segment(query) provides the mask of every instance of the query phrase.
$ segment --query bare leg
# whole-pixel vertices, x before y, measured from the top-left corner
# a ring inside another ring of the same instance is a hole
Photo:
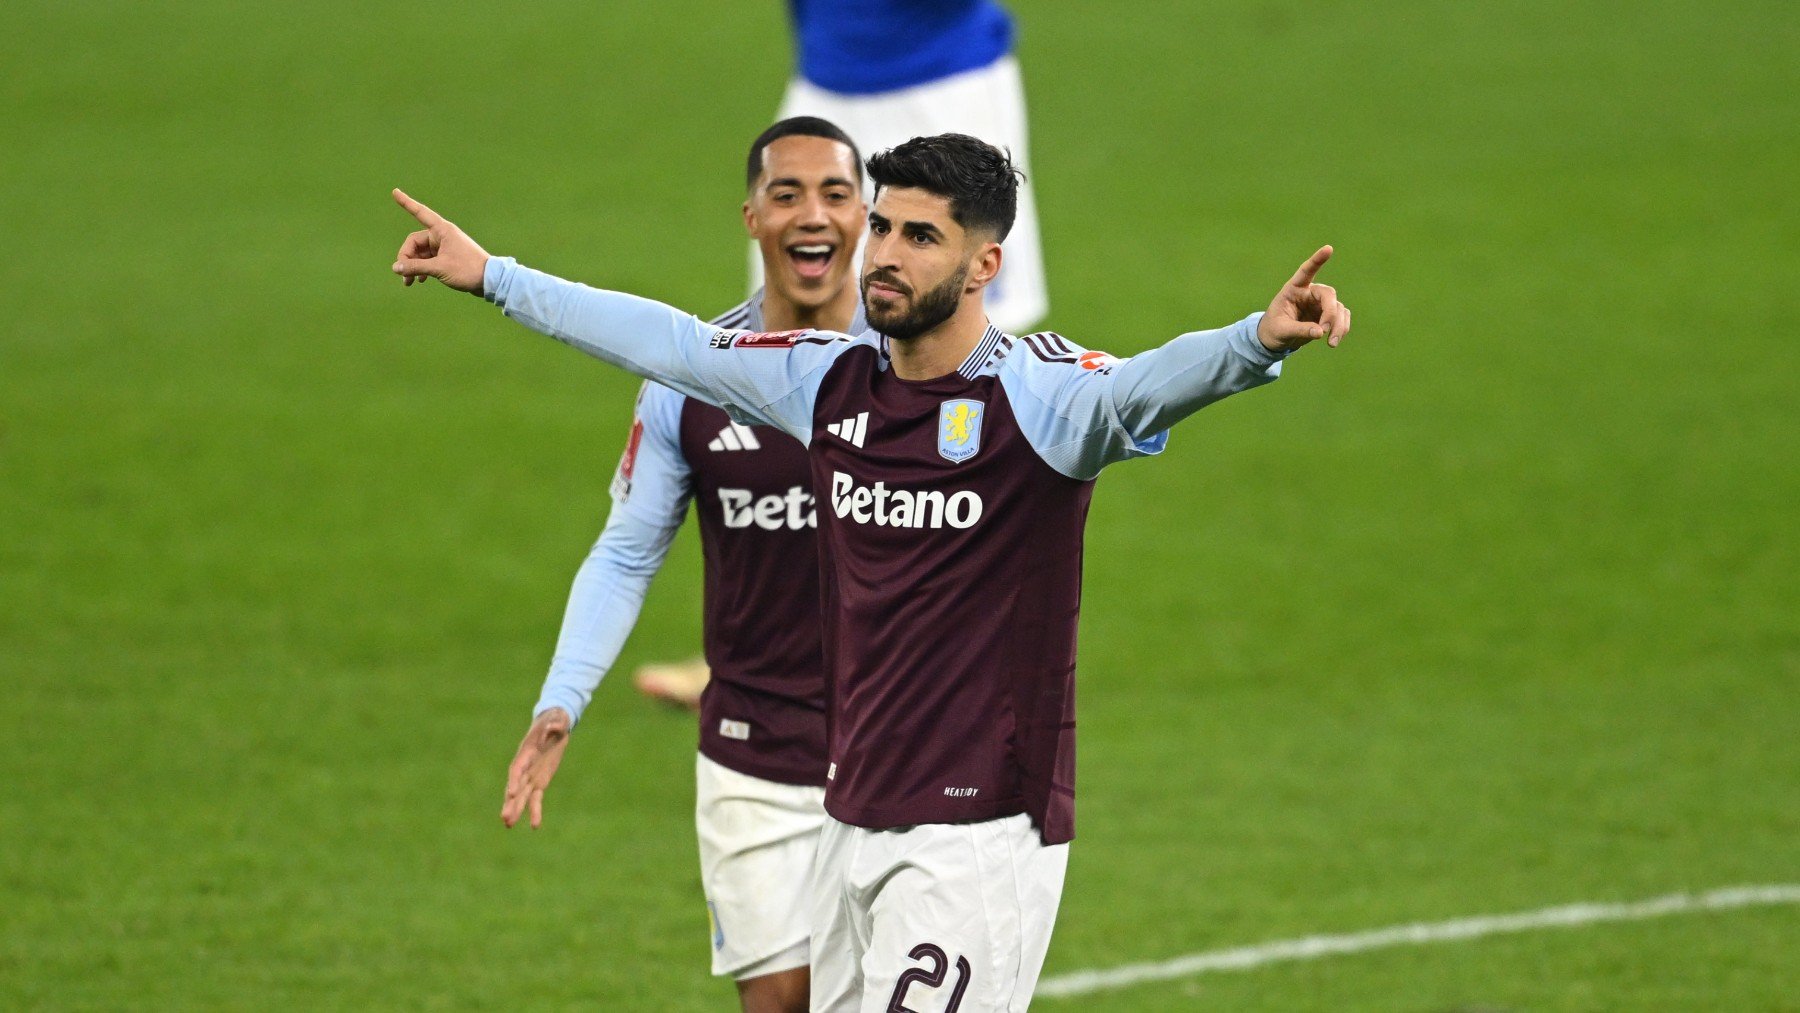
[[[808,968],[801,967],[775,973],[737,981],[743,1013],[806,1013],[809,1001],[809,985],[810,977]]]

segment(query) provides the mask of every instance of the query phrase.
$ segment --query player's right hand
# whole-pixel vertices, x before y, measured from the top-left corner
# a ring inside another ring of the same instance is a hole
[[[436,278],[456,290],[481,294],[488,254],[459,228],[396,187],[393,198],[426,228],[408,236],[401,246],[391,270],[404,278],[406,286],[430,278]]]
[[[521,743],[509,769],[506,789],[501,816],[505,827],[513,828],[528,808],[531,828],[536,829],[541,826],[543,796],[560,763],[569,738],[572,721],[568,712],[557,706],[546,711],[535,719]]]

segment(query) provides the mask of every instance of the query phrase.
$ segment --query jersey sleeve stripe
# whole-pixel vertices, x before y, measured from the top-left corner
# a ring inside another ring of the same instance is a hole
[[[1067,354],[1059,354],[1050,340],[1053,338],[1065,349],[1069,348],[1066,342],[1062,342],[1059,336],[1046,332],[1042,332],[1023,336],[1025,343],[1039,359],[1049,362],[1073,363],[1077,361],[1077,356],[1071,351]]]

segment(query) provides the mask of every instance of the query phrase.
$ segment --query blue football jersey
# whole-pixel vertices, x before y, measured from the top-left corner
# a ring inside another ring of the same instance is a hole
[[[1012,50],[1014,29],[1010,13],[993,0],[789,0],[800,73],[809,82],[829,91],[847,94],[872,94],[910,87],[990,65]]]

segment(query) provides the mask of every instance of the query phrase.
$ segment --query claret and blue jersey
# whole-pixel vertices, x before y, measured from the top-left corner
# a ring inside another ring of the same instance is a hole
[[[646,380],[638,395],[632,426],[612,481],[612,507],[604,530],[576,575],[556,649],[535,714],[558,706],[579,720],[595,689],[615,661],[638,615],[646,591],[692,504],[703,544],[703,652],[712,675],[700,701],[699,752],[729,769],[778,783],[823,786],[826,768],[825,673],[821,646],[816,519],[806,448],[782,431],[739,423],[714,406]],[[759,330],[763,327],[761,292],[713,321],[715,327]],[[863,326],[860,310],[851,328]]]
[[[1015,337],[990,328],[958,370],[930,380],[908,381],[894,373],[882,337],[810,331],[769,334],[722,329],[652,301],[575,285],[495,257],[488,267],[484,294],[521,323],[694,397],[717,403],[739,423],[775,426],[808,447],[820,543],[830,723],[827,810],[844,823],[874,828],[987,819],[1028,812],[1047,843],[1067,842],[1074,834],[1074,676],[1083,530],[1094,479],[1107,464],[1162,451],[1171,425],[1212,401],[1277,378],[1281,361],[1255,338],[1258,314],[1219,330],[1190,333],[1132,359],[1116,360],[1049,333]]]

